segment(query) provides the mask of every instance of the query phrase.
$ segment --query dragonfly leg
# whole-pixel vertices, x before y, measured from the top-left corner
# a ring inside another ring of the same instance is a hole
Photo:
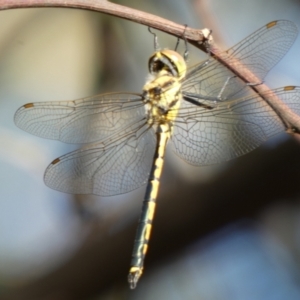
[[[148,31],[154,36],[154,47],[155,51],[158,51],[160,48],[158,41],[158,39],[156,33],[153,32],[151,28],[152,27],[148,27]]]
[[[223,99],[222,99],[222,95],[225,89],[229,82],[232,78],[236,78],[236,76],[230,76],[232,77],[228,77],[220,91],[217,97],[219,101],[220,100],[225,100]],[[250,82],[245,84],[248,86],[255,86],[263,84],[263,81],[259,81],[261,82],[252,83]]]
[[[228,77],[220,91],[217,97],[219,100],[222,100],[222,95],[226,87],[231,79],[237,77],[235,76],[230,76],[232,77]]]
[[[183,56],[185,61],[187,61],[189,52],[188,47],[188,45],[187,40],[185,36],[185,32],[187,27],[187,24],[185,24],[185,28],[183,32],[182,37],[184,39],[185,45],[185,49],[184,54]],[[176,43],[175,48],[174,50],[177,51],[178,45],[179,47],[180,39],[181,38],[178,38]]]

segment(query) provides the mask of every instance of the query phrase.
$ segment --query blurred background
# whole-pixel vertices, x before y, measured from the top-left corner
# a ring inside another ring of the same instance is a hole
[[[249,154],[228,163],[200,168],[190,166],[178,158],[169,147],[161,185],[151,242],[145,264],[145,273],[134,291],[128,290],[127,279],[135,231],[144,193],[145,187],[128,194],[107,198],[92,196],[67,195],[50,189],[43,183],[43,173],[53,159],[75,149],[79,145],[70,145],[33,136],[17,128],[13,121],[14,111],[27,102],[59,100],[72,100],[100,93],[118,91],[140,92],[147,76],[147,61],[153,50],[153,37],[144,26],[99,13],[70,9],[48,8],[1,11],[0,46],[0,299],[50,300],[85,299],[201,299],[205,300],[264,299],[300,299],[299,267],[300,263],[300,149],[299,140],[283,133]],[[271,0],[267,1],[225,0],[128,0],[115,2],[151,13],[191,27],[212,29],[215,42],[225,50],[272,20],[285,19],[293,21],[300,27],[300,2],[295,0]],[[272,88],[288,85],[300,85],[299,59],[300,37],[289,52],[264,80]],[[176,38],[157,32],[161,47],[175,48]],[[190,46],[190,65],[205,58],[205,54]]]

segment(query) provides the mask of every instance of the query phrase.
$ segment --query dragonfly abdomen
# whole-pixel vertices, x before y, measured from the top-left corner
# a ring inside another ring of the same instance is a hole
[[[170,137],[170,124],[159,124],[157,131],[157,144],[154,156],[153,164],[148,181],[147,187],[143,203],[141,216],[139,222],[134,243],[134,247],[132,255],[131,267],[129,272],[128,279],[131,289],[135,288],[138,280],[142,274],[143,270],[144,258],[147,252],[152,226],[152,221],[153,221],[161,175],[164,162],[164,156],[167,143]]]

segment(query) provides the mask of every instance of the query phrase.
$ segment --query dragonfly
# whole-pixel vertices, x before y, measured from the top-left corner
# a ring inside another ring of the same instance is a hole
[[[19,108],[15,114],[14,121],[18,127],[32,134],[45,138],[59,140],[66,143],[86,144],[80,149],[64,155],[54,160],[46,169],[44,179],[46,185],[61,192],[77,194],[94,194],[102,196],[111,196],[129,192],[147,184],[136,234],[128,280],[131,288],[135,288],[143,272],[145,256],[148,248],[164,160],[166,146],[170,141],[176,154],[189,164],[200,166],[224,162],[240,156],[256,148],[269,138],[287,129],[281,118],[264,99],[276,96],[292,109],[300,111],[300,87],[290,86],[275,89],[265,93],[263,97],[252,89],[251,84],[235,75],[230,68],[223,65],[212,57],[189,68],[184,58],[175,50],[157,49],[149,60],[149,77],[143,88],[141,93],[107,93],[71,101],[59,101],[28,103]],[[288,51],[297,37],[298,30],[294,23],[286,20],[280,20],[268,23],[225,52],[227,61],[237,60],[262,81],[270,70]]]

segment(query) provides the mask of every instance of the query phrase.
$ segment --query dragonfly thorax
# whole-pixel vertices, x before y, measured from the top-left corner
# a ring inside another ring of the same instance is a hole
[[[174,77],[169,74],[164,69],[158,73],[156,77],[146,83],[143,89],[143,94],[144,100],[146,104],[145,107],[148,118],[148,124],[162,124],[171,123],[176,118],[178,110],[180,106],[181,92],[181,83],[178,78]]]
[[[149,67],[150,77],[144,86],[143,91],[144,100],[146,104],[146,113],[148,117],[148,124],[162,124],[171,123],[176,117],[180,105],[181,93],[181,81],[184,77],[186,73],[186,64],[184,59],[180,54],[175,51],[167,49],[157,51],[149,58]]]

